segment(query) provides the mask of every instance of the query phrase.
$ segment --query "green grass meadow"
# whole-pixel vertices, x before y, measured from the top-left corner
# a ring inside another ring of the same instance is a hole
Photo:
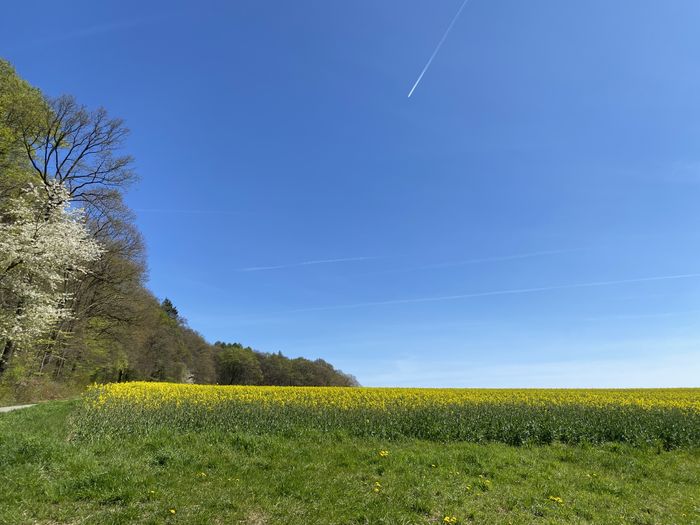
[[[700,524],[700,448],[688,447],[667,451],[660,447],[635,447],[623,444],[510,446],[506,444],[446,443],[404,438],[389,440],[329,433],[298,436],[212,431],[157,431],[144,436],[104,436],[90,440],[72,437],[71,418],[78,406],[77,401],[45,403],[28,409],[0,415],[0,524],[127,524],[131,523],[232,524],[467,524]]]

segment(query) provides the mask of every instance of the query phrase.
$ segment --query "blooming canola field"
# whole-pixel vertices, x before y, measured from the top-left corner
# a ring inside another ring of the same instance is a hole
[[[654,444],[668,448],[700,444],[700,389],[448,389],[222,386],[133,382],[91,386],[86,393],[74,423],[77,435],[93,436],[105,433],[139,433],[172,430],[188,431],[201,429],[258,433],[287,433],[291,435],[321,432],[388,438],[414,438],[443,441],[498,442],[515,444],[626,442],[636,444]]]

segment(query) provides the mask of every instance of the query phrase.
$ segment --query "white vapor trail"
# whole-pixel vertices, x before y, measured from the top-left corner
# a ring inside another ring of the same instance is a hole
[[[236,271],[243,272],[250,272],[272,270],[290,268],[314,265],[348,262],[372,260],[377,259],[377,257],[351,257],[349,258],[345,258],[327,259],[304,261],[296,263],[279,265],[265,266],[250,267],[237,269]]]
[[[206,215],[224,215],[239,216],[243,214],[241,212],[213,209],[179,209],[157,208],[135,208],[134,211],[138,213],[170,214],[183,214]]]
[[[425,74],[447,37],[462,11],[469,0],[464,0],[456,14],[453,18],[438,44],[430,57],[410,91],[407,98],[410,98]]]
[[[567,284],[543,287],[498,290],[454,295],[391,300],[350,304],[307,308],[292,310],[292,312],[318,311],[355,308],[370,306],[392,305],[447,301],[492,296],[524,294],[571,289],[599,287],[623,284],[696,278],[700,278],[700,273],[659,276],[630,279]]]
[[[415,268],[419,270],[428,269],[434,269],[454,267],[489,262],[497,262],[531,258],[549,255],[553,255],[569,253],[580,251],[583,249],[558,249],[516,254],[500,256],[495,256],[448,262],[431,264]]]

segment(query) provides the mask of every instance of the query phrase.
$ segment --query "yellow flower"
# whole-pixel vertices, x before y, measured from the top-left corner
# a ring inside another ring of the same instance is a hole
[[[384,458],[389,456],[389,451],[385,450],[380,450],[379,452],[379,456]]]
[[[210,420],[213,426],[234,427],[250,425],[255,428],[267,426],[264,421],[289,417],[288,423],[294,424],[293,418],[317,428],[333,430],[339,425],[344,428],[365,427],[371,425],[386,426],[390,432],[395,432],[394,414],[407,414],[419,429],[425,414],[432,414],[447,421],[467,415],[479,405],[521,406],[524,414],[547,414],[561,407],[572,407],[584,414],[590,411],[610,412],[611,421],[618,417],[617,413],[626,409],[663,411],[680,410],[695,418],[700,412],[700,389],[493,389],[427,389],[393,388],[229,386],[136,382],[91,385],[85,394],[80,426],[85,426],[85,431],[123,428],[137,432],[141,425],[170,425],[175,416],[186,427],[190,421]],[[385,459],[390,455],[388,450],[377,450],[378,457]],[[481,479],[479,488],[490,485]],[[434,468],[448,468],[436,464]]]
[[[169,511],[171,514],[175,514],[176,512],[176,510],[175,509],[170,509]]]
[[[447,524],[456,524],[458,520],[457,519],[455,516],[448,516],[450,515],[443,517],[443,522]]]
[[[548,499],[555,502],[559,504],[563,504],[563,500],[561,497],[555,496],[549,496]]]

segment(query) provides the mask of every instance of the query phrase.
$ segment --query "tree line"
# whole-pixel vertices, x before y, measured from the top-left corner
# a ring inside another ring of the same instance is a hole
[[[236,384],[307,385],[354,385],[358,382],[322,360],[290,359],[278,354],[263,354],[237,344],[209,343],[186,323],[170,300],[159,301],[145,286],[146,258],[144,243],[131,210],[124,203],[124,193],[137,181],[132,157],[123,152],[129,130],[121,119],[110,116],[104,108],[89,109],[68,95],[50,98],[18,76],[10,63],[0,59],[0,396],[18,399],[65,395],[91,382],[140,380]]]
[[[355,378],[336,369],[330,364],[322,359],[312,361],[304,358],[289,358],[280,353],[263,353],[237,343],[226,343],[217,341],[213,344],[219,350],[217,362],[218,368],[218,383],[223,384],[267,385],[280,386],[358,386]]]

